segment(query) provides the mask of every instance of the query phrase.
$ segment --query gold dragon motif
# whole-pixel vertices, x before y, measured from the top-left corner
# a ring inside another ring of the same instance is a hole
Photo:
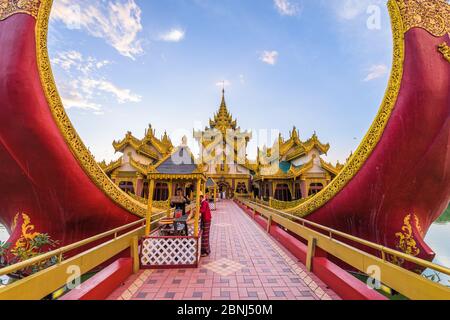
[[[28,14],[36,18],[39,10],[40,0],[0,0],[0,21],[4,20],[13,15],[19,13],[23,13]]]
[[[22,216],[21,232],[21,236],[16,242],[14,246],[13,253],[21,248],[27,249],[28,243],[34,239],[41,234],[35,231],[35,226],[31,222],[31,218],[27,214],[23,213],[18,213],[15,217],[13,221],[12,228],[13,233],[18,226],[19,217]]]
[[[395,237],[399,239],[398,240],[397,248],[401,251],[409,255],[416,256],[420,255],[420,250],[417,246],[417,242],[414,238],[411,219],[414,218],[416,227],[420,233],[421,232],[419,218],[415,215],[410,214],[405,217],[403,226],[401,232],[396,233]]]
[[[450,46],[446,45],[448,44],[444,42],[438,46],[438,51],[443,55],[444,59],[448,61],[450,64]]]

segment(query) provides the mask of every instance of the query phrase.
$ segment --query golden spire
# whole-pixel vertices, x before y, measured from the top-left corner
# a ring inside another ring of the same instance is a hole
[[[231,129],[235,130],[237,126],[237,124],[236,120],[233,120],[232,116],[228,110],[226,103],[225,96],[225,88],[223,88],[222,93],[222,99],[220,107],[218,112],[214,115],[214,120],[210,120],[210,127],[219,130],[223,133],[227,132],[226,131],[226,130]]]

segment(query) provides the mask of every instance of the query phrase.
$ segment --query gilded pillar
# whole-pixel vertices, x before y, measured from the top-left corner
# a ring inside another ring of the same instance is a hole
[[[153,179],[151,179],[149,185],[149,189],[148,206],[146,218],[146,230],[145,234],[147,237],[150,236],[151,230],[151,224],[153,209],[153,198],[155,182]]]

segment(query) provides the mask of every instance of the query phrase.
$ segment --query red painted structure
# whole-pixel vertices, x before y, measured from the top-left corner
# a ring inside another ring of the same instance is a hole
[[[361,169],[339,193],[322,207],[306,218],[392,248],[397,248],[399,241],[397,234],[405,226],[405,217],[412,215],[411,237],[416,243],[419,257],[430,260],[434,257],[434,252],[422,241],[431,224],[448,205],[450,192],[449,158],[450,108],[450,64],[437,50],[438,45],[444,43],[450,46],[449,34],[438,37],[420,28],[413,28],[404,34],[405,53],[403,79],[394,110],[380,141]],[[30,218],[35,231],[49,234],[64,245],[134,221],[139,218],[109,198],[88,176],[61,133],[52,114],[44,92],[45,85],[38,71],[36,28],[36,20],[33,15],[18,12],[0,19],[0,173],[3,183],[0,189],[0,222],[10,228],[17,214],[26,213]],[[21,235],[17,228],[10,241],[14,244]],[[391,0],[409,5],[411,0]],[[17,0],[8,0],[7,5],[16,4]],[[428,0],[436,3],[443,0]]]
[[[313,261],[313,273],[344,300],[388,300],[383,295],[372,289],[339,266],[330,261],[328,257],[317,248]],[[307,255],[307,246],[299,239],[290,234],[276,224],[270,225],[270,235],[276,239],[281,244],[304,265],[306,265]],[[268,226],[268,221],[259,214],[248,208],[240,202],[236,202],[240,208],[250,216],[258,224],[266,230]]]
[[[448,34],[441,37],[435,37],[425,30],[414,27],[405,34],[405,56],[403,80],[397,102],[380,142],[362,168],[343,190],[321,208],[309,215],[307,219],[362,238],[397,249],[399,244],[397,233],[403,232],[406,217],[411,214],[412,239],[417,242],[418,256],[431,261],[434,257],[434,252],[424,243],[424,238],[431,225],[448,207],[450,196],[450,65],[437,50],[438,45],[446,42],[450,47],[450,38]]]
[[[106,300],[110,294],[129,278],[133,274],[132,259],[130,258],[121,258],[114,262],[81,285],[79,289],[73,290],[58,300]]]
[[[48,233],[62,245],[72,243],[135,221],[139,218],[121,208],[110,199],[94,184],[83,170],[69,148],[55,123],[42,89],[42,85],[36,65],[35,19],[27,14],[15,14],[0,22],[0,174],[3,182],[0,191],[0,222],[8,228],[12,226],[14,218],[18,213],[26,213],[31,219],[31,224],[35,227],[34,231]],[[12,243],[21,236],[20,227],[17,234],[13,234]]]

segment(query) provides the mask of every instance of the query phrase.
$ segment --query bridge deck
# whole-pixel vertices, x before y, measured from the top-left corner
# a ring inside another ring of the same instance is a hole
[[[200,267],[196,269],[168,270],[145,270],[133,276],[121,287],[112,294],[108,299],[165,300],[272,300],[299,300],[340,299],[337,295],[329,289],[316,277],[306,271],[305,267],[301,264],[243,212],[237,205],[230,201],[218,202],[218,210],[213,212],[213,220],[211,234],[211,243],[212,253],[210,257],[202,259]]]

